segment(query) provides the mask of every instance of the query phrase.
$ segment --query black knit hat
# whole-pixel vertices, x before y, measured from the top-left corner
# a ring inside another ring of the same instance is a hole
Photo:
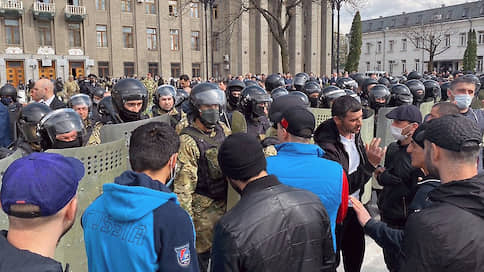
[[[482,140],[482,136],[476,122],[467,118],[460,114],[455,114],[451,115],[448,115],[435,119],[430,120],[427,124],[425,131],[425,139],[436,144],[438,146],[444,149],[456,152],[471,150],[478,148]]]
[[[245,133],[237,133],[228,136],[220,147],[218,154],[218,161],[223,174],[228,177],[237,180],[242,180],[244,181],[258,175],[261,171],[266,170],[266,165],[267,165],[262,146],[258,139]]]

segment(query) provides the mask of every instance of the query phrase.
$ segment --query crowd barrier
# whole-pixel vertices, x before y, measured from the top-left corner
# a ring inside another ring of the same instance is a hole
[[[126,145],[129,146],[129,139],[132,131],[138,127],[147,123],[152,122],[164,122],[169,123],[169,117],[166,113],[165,115],[157,116],[157,117],[131,122],[125,123],[104,125],[100,130],[101,142],[105,143],[118,140],[118,139],[123,138],[126,140]]]

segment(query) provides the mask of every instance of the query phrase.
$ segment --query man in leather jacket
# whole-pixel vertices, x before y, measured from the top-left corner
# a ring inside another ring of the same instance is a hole
[[[319,198],[309,191],[298,189],[281,184],[275,176],[266,174],[266,162],[260,142],[253,136],[243,133],[237,133],[227,138],[220,148],[218,155],[218,161],[221,169],[233,188],[241,194],[241,200],[225,215],[220,219],[215,228],[214,241],[212,251],[212,260],[211,271],[278,271],[334,271],[334,253],[329,218]]]

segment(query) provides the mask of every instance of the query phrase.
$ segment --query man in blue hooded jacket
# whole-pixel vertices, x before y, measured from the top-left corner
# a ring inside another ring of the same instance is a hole
[[[198,265],[195,247],[195,237],[193,224],[187,212],[180,207],[176,195],[170,191],[169,186],[174,179],[177,157],[177,152],[180,144],[178,136],[170,125],[159,122],[152,122],[134,129],[130,139],[129,156],[132,171],[126,171],[112,183],[103,185],[103,194],[94,201],[86,210],[82,218],[89,271],[198,271]]]
[[[318,196],[326,210],[330,219],[334,249],[336,250],[336,244],[335,231],[336,223],[342,223],[346,213],[348,201],[348,185],[346,176],[341,165],[336,162],[323,158],[324,152],[319,146],[309,143],[315,127],[315,122],[314,115],[304,107],[296,106],[288,109],[283,113],[281,119],[277,124],[277,135],[281,144],[276,145],[277,156],[267,157],[267,172],[278,177],[283,184],[310,191]]]

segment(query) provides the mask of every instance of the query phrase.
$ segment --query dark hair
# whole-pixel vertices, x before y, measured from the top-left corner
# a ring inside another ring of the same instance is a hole
[[[363,109],[360,103],[356,99],[351,96],[347,95],[344,95],[334,100],[331,110],[332,117],[337,116],[341,118],[344,118],[348,112],[357,112]]]
[[[181,75],[179,79],[181,80],[188,81],[189,81],[189,76],[185,74]]]
[[[476,82],[470,77],[463,76],[459,76],[459,77],[453,80],[450,84],[449,89],[453,91],[456,85],[460,83],[464,83],[473,84],[475,86],[476,86]],[[475,90],[475,87],[474,88]]]
[[[456,105],[450,102],[440,102],[432,106],[435,107],[437,107],[437,111],[438,111],[440,117],[447,115],[455,114],[459,114],[460,112],[460,111]]]
[[[166,165],[173,154],[177,153],[180,145],[179,137],[171,126],[165,123],[159,122],[150,122],[135,129],[132,133],[130,138],[129,155],[129,159],[132,170],[137,172],[141,172],[146,170],[150,170],[154,171],[162,168]]]

